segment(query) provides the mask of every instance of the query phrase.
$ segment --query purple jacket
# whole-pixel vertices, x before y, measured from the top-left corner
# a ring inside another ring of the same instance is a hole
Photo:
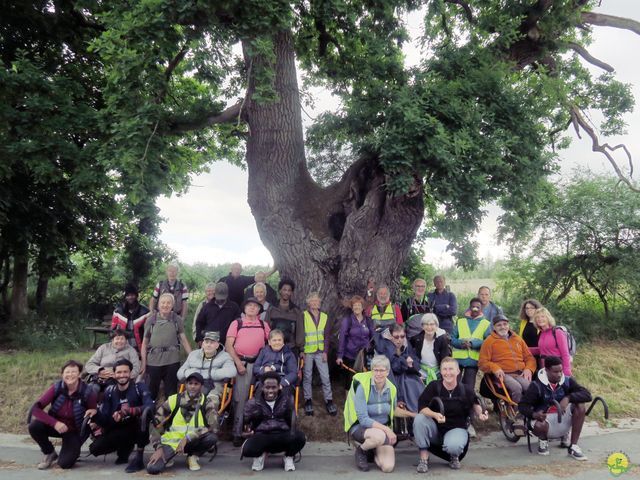
[[[372,320],[368,317],[364,316],[362,323],[358,321],[354,314],[350,314],[342,320],[339,336],[339,346],[337,356],[339,358],[347,358],[354,361],[359,351],[368,347],[372,338],[375,333]]]

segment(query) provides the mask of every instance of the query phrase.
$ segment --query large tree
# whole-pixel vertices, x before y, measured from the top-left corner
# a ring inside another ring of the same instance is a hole
[[[602,131],[615,134],[624,127],[620,116],[632,107],[629,89],[607,74],[594,78],[583,64],[588,61],[610,72],[609,65],[589,55],[590,25],[606,25],[638,31],[638,23],[591,12],[595,0],[490,0],[299,0],[245,0],[201,1],[173,0],[114,0],[96,5],[89,15],[107,29],[92,46],[106,64],[108,82],[105,92],[111,136],[102,155],[118,157],[129,173],[133,192],[143,197],[151,177],[170,176],[178,189],[184,187],[184,170],[196,170],[213,158],[225,158],[247,165],[249,176],[249,202],[260,235],[281,274],[295,278],[301,293],[319,289],[329,305],[338,305],[340,296],[362,291],[367,277],[394,284],[421,223],[447,237],[461,265],[472,265],[475,259],[472,232],[482,218],[481,205],[496,200],[505,210],[503,225],[518,232],[540,205],[540,195],[547,187],[546,178],[554,169],[554,147],[566,144],[561,133],[571,124],[593,136],[594,147],[609,155],[583,113],[598,108],[603,114]],[[301,112],[311,87],[322,86],[340,100],[339,110],[318,117],[305,133]],[[423,58],[417,66],[406,67],[402,50],[409,37],[403,20],[410,15],[424,15]],[[322,183],[314,179],[309,160],[325,175]]]

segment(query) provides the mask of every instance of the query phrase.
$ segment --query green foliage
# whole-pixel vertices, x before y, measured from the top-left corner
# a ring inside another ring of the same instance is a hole
[[[422,278],[427,282],[427,286],[431,285],[431,280],[435,274],[435,270],[434,267],[424,262],[424,253],[422,247],[418,246],[413,246],[408,255],[401,273],[400,282],[400,293],[398,298],[402,299],[407,298],[413,295],[412,285],[414,280],[418,278]]]

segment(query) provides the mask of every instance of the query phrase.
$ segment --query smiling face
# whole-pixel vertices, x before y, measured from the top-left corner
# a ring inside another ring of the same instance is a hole
[[[500,321],[495,324],[494,325],[494,330],[499,336],[504,337],[508,335],[509,329],[509,325],[508,321]]]
[[[66,384],[68,388],[75,387],[78,383],[80,376],[80,369],[76,366],[67,366],[62,373],[62,381]]]
[[[457,362],[453,361],[449,361],[445,362],[441,362],[440,370],[443,380],[448,384],[452,384],[457,381],[457,377],[460,372]]]
[[[169,295],[162,295],[159,301],[158,305],[158,309],[161,315],[165,316],[169,314],[173,308],[174,300],[173,296]]]
[[[414,281],[413,285],[413,289],[414,295],[417,298],[421,298],[425,295],[426,289],[426,281],[422,280],[423,279],[419,279]]]
[[[389,303],[390,299],[390,293],[387,287],[382,287],[377,290],[376,296],[377,300],[380,305],[385,305]]]
[[[253,302],[249,302],[245,305],[244,309],[244,313],[248,316],[252,318],[255,318],[259,313],[260,309],[260,305],[257,304]]]
[[[435,335],[437,328],[436,322],[432,320],[427,320],[426,323],[422,323],[422,327],[425,333],[428,337],[432,337]]]
[[[541,330],[545,330],[549,328],[550,328],[550,323],[545,313],[537,313],[539,314],[535,314],[534,321],[537,327]]]
[[[208,287],[205,289],[205,293],[207,301],[211,301],[214,298],[215,294],[215,288],[213,287]]]
[[[293,291],[290,284],[284,284],[280,290],[279,291],[280,297],[282,300],[289,301],[291,298]]]
[[[358,316],[362,314],[363,312],[363,306],[361,302],[354,302],[352,306],[352,312],[356,315]]]
[[[178,272],[178,268],[174,265],[171,265],[167,267],[166,272],[168,280],[172,283],[177,279]]]
[[[530,321],[534,319],[533,318],[535,312],[537,308],[532,304],[531,303],[527,303],[525,306],[525,313]]]
[[[192,378],[187,381],[186,385],[186,389],[190,397],[193,398],[199,395],[201,390],[202,385],[196,378]]]
[[[375,385],[379,387],[385,384],[389,373],[389,370],[385,368],[379,366],[375,366],[373,369],[373,378]]]
[[[118,351],[124,349],[127,344],[126,336],[122,335],[117,335],[113,337],[112,342],[112,346]]]
[[[125,386],[130,382],[131,372],[127,365],[118,365],[115,369],[114,376],[118,385]]]
[[[272,378],[266,378],[263,383],[263,388],[262,390],[264,399],[267,401],[275,401],[277,397],[279,391],[280,385],[276,379]]]
[[[261,286],[257,286],[253,288],[254,294],[254,295],[259,302],[263,303],[266,299],[266,288],[265,288]]]
[[[268,342],[270,346],[273,351],[279,351],[283,348],[284,344],[284,339],[282,335],[278,334],[272,334],[269,339]]]

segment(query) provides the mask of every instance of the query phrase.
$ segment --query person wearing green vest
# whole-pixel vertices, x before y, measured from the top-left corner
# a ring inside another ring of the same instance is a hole
[[[390,301],[390,289],[385,285],[380,285],[376,292],[376,303],[367,311],[367,315],[372,319],[375,331],[381,331],[395,324],[403,324],[403,318],[400,307],[396,304]]]
[[[311,292],[306,299],[308,307],[304,312],[304,351],[300,355],[304,360],[303,385],[303,392],[305,400],[304,410],[306,415],[313,415],[312,392],[312,384],[313,368],[315,363],[320,375],[327,412],[333,416],[337,415],[337,408],[332,399],[332,393],[328,365],[328,353],[331,329],[331,324],[326,313],[320,310],[321,299],[318,292]]]
[[[415,417],[415,413],[410,412],[397,406],[397,391],[395,386],[388,378],[390,367],[389,359],[383,355],[375,355],[371,363],[371,371],[355,374],[345,402],[344,413],[344,429],[356,444],[355,457],[356,467],[362,471],[369,471],[369,455],[382,472],[389,473],[393,471],[395,464],[395,452],[393,447],[397,442],[397,438],[392,428],[394,416],[403,417]]]
[[[147,465],[147,472],[153,475],[161,473],[168,467],[173,466],[173,458],[179,454],[187,454],[187,465],[192,472],[201,469],[197,458],[211,450],[217,443],[216,431],[218,427],[216,407],[211,396],[206,397],[202,392],[204,380],[200,373],[194,372],[189,375],[186,380],[186,389],[184,393],[171,395],[158,409],[151,427],[150,436],[150,441],[155,451],[152,455]]]

